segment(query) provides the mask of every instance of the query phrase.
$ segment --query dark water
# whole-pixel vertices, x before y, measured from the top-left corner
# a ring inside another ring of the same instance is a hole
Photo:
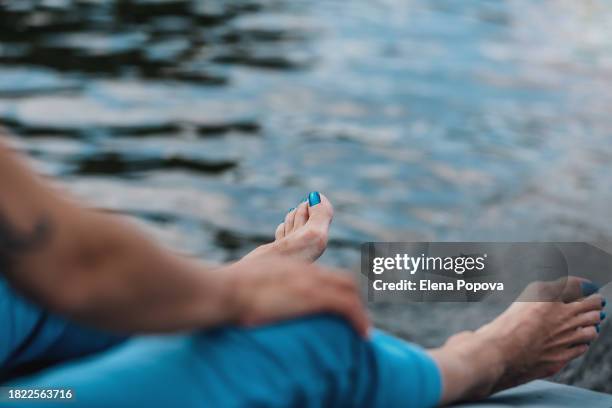
[[[612,157],[612,5],[598,1],[408,1],[404,0],[306,1],[122,1],[0,1],[0,121],[14,133],[16,144],[33,156],[39,169],[60,178],[71,190],[99,206],[137,215],[149,229],[170,245],[215,260],[230,259],[269,239],[286,211],[312,190],[324,191],[335,204],[337,216],[326,261],[350,267],[357,263],[359,243],[369,240],[452,240],[609,239],[612,235],[610,161]],[[459,319],[441,305],[440,310],[406,315],[395,309],[380,314],[379,323],[431,344],[468,321],[472,325],[488,316],[481,308]]]

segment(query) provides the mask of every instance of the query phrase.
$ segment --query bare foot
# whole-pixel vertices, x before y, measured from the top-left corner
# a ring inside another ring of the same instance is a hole
[[[528,297],[533,298],[533,292],[537,293],[543,301],[535,302],[516,302],[495,320],[474,332],[464,332],[450,338],[441,349],[434,350],[430,353],[438,362],[445,378],[444,403],[458,400],[483,398],[494,392],[536,379],[550,376],[558,372],[568,363],[586,352],[590,343],[598,337],[598,325],[605,317],[603,310],[606,301],[598,294],[592,294],[587,281],[574,277],[550,283],[537,282],[525,289],[532,292]]]
[[[495,391],[513,386],[538,378],[547,377],[557,373],[571,361],[587,351],[590,343],[598,337],[598,325],[606,316],[602,310],[605,304],[604,299],[598,293],[583,298],[583,284],[587,281],[574,277],[554,283],[539,283],[531,285],[527,290],[536,290],[545,301],[535,302],[516,302],[494,321],[478,330],[479,335],[496,339],[506,357],[505,373],[495,387]],[[562,284],[565,289],[558,291]]]
[[[309,262],[313,262],[320,257],[326,248],[328,240],[328,232],[333,216],[333,206],[324,195],[317,192],[311,192],[308,198],[287,214],[283,223],[278,226],[275,233],[275,241],[269,244],[263,245],[245,256],[249,257],[266,255],[287,256]]]

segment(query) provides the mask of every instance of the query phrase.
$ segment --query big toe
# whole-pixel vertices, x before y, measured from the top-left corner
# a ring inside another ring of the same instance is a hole
[[[296,230],[298,233],[287,239],[286,244],[302,253],[302,256],[311,261],[317,259],[325,251],[328,241],[329,228],[333,217],[333,207],[330,201],[324,195],[317,192],[313,192],[309,194],[307,201],[307,219],[304,225]]]
[[[574,302],[589,296],[597,292],[598,288],[595,284],[583,278],[574,276],[566,276],[553,281],[541,282],[534,282],[528,286],[523,295],[533,301],[559,301],[567,303]]]
[[[567,303],[579,300],[590,296],[597,293],[599,289],[598,285],[586,279],[574,276],[569,276],[566,281],[566,283],[563,288],[562,295],[562,300]]]
[[[308,197],[308,220],[306,224],[310,227],[320,228],[326,231],[331,223],[334,213],[333,206],[326,196],[318,192],[311,192]]]

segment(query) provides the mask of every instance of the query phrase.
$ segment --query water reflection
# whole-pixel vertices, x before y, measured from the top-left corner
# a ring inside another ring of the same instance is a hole
[[[0,4],[0,121],[17,135],[15,142],[34,156],[39,169],[63,178],[74,192],[108,208],[139,216],[146,228],[170,244],[217,261],[235,257],[269,238],[286,211],[313,189],[327,192],[337,209],[330,250],[324,261],[350,266],[358,262],[358,245],[367,240],[447,239],[452,240],[606,239],[612,237],[609,206],[612,196],[609,166],[612,154],[609,80],[612,67],[612,7],[604,2],[542,1],[341,1],[50,0],[18,0]],[[487,317],[485,312],[465,313],[463,319],[449,318],[442,307],[429,322],[413,323],[414,314],[385,323],[388,313],[376,318],[403,334],[433,344],[448,332]]]
[[[228,77],[211,66],[215,64],[234,64],[281,69],[301,68],[303,61],[291,58],[291,44],[303,38],[299,31],[259,27],[240,26],[230,27],[230,22],[243,14],[259,12],[265,5],[254,1],[222,2],[168,1],[133,1],[88,2],[77,1],[29,2],[10,2],[3,6],[0,21],[2,25],[3,49],[0,61],[3,65],[22,64],[42,66],[62,71],[97,76],[113,77],[121,75],[136,75],[144,78],[189,81],[209,85],[224,85]]]

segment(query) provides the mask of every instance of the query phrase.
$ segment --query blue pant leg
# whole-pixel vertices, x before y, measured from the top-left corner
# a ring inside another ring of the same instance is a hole
[[[36,363],[51,363],[81,356],[90,353],[96,352],[116,344],[124,339],[122,337],[81,326],[46,311],[25,299],[14,291],[2,277],[0,277],[0,378],[11,375],[11,372],[25,365]]]
[[[135,339],[102,354],[52,368],[38,375],[21,379],[12,385],[22,387],[66,387],[74,389],[77,403],[69,406],[98,407],[116,407],[145,406],[150,408],[171,406],[194,407],[424,407],[436,405],[440,397],[441,383],[439,370],[423,350],[380,332],[375,332],[371,340],[365,342],[341,319],[330,317],[311,317],[255,329],[224,328],[191,335],[148,337]],[[64,404],[52,405],[47,402],[44,407],[68,405]],[[19,402],[15,406],[30,406]]]

